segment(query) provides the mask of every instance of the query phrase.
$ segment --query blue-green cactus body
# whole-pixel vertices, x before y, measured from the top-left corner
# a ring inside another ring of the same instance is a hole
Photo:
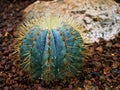
[[[37,78],[39,77],[45,80],[63,79],[63,78],[67,76],[71,76],[78,72],[81,66],[82,58],[83,57],[82,54],[81,54],[84,49],[84,44],[82,39],[79,33],[75,30],[71,26],[63,24],[61,28],[48,30],[47,29],[43,30],[41,30],[39,26],[35,26],[30,29],[25,38],[23,38],[21,47],[20,48],[20,56],[22,64],[21,66],[27,71],[28,70],[30,70],[33,78]]]

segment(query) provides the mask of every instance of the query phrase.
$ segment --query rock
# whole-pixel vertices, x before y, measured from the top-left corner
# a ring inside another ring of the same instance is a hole
[[[24,73],[21,69],[19,72],[18,70],[18,74],[20,77],[24,76]]]
[[[105,67],[103,70],[105,75],[110,73],[111,69],[110,67]]]
[[[4,66],[6,67],[4,69],[6,70],[10,70],[11,69],[11,65],[9,64]]]
[[[33,9],[36,4],[40,4],[40,1],[37,1],[31,4],[26,8],[23,10],[23,13],[27,14],[29,12]]]
[[[37,90],[43,90],[45,89],[41,87],[39,85]]]
[[[13,65],[12,68],[12,73],[16,73],[16,69]]]
[[[92,72],[91,76],[94,78],[99,76],[101,75],[97,72]]]
[[[0,38],[3,36],[0,32]]]
[[[77,90],[84,90],[82,88],[78,87],[77,86]]]
[[[120,44],[118,43],[116,43],[112,46],[119,48],[120,48]]]
[[[103,52],[103,48],[104,47],[100,46],[96,48],[96,50],[102,53]]]
[[[69,90],[73,90],[73,85],[70,84],[68,87],[69,87]]]
[[[6,63],[6,61],[5,60],[1,60],[1,64],[3,67]]]
[[[10,89],[6,86],[5,88],[4,86],[4,90],[8,90]]]
[[[107,42],[106,47],[112,47],[112,42]]]
[[[118,4],[111,0],[107,1],[107,3],[102,0],[101,0],[98,2],[95,1],[97,0],[92,1],[84,0],[85,1],[79,0],[66,0],[64,1],[59,2],[51,1],[52,2],[37,1],[27,7],[24,11],[25,12],[24,16],[29,17],[34,17],[36,15],[42,17],[40,16],[57,15],[57,16],[59,15],[63,17],[65,15],[69,15],[67,16],[73,17],[74,20],[78,22],[83,28],[84,26],[84,33],[80,28],[80,34],[81,32],[82,36],[86,43],[88,43],[99,42],[99,38],[104,38],[106,40],[114,39],[116,34],[117,36],[120,31],[120,23],[115,21],[118,21],[118,18],[115,17],[120,17],[120,15],[115,11],[120,11]],[[58,11],[60,12],[57,12]]]
[[[112,66],[114,69],[119,67],[120,66],[120,62],[116,61],[114,61],[112,65]]]
[[[20,88],[16,88],[13,90],[22,90]]]

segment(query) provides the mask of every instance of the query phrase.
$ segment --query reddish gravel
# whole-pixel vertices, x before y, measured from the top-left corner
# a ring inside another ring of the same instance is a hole
[[[66,77],[66,79],[62,81],[56,81],[52,82],[49,84],[45,84],[45,82],[41,80],[31,80],[28,74],[23,71],[19,68],[19,58],[16,58],[12,55],[10,54],[14,51],[13,48],[15,43],[13,39],[16,37],[14,32],[16,31],[16,27],[21,21],[22,23],[22,10],[35,0],[27,0],[23,1],[19,0],[1,0],[0,2],[0,6],[2,6],[0,10],[0,90],[120,90],[120,42],[120,34],[113,40],[108,41],[104,41],[102,38],[99,43],[95,43],[91,45],[86,46],[86,47],[89,52],[85,60],[83,68],[80,75],[76,77],[70,79]]]

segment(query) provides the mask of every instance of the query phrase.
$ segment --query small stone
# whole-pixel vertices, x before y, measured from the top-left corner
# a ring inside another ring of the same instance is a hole
[[[95,61],[99,61],[99,59],[98,55],[95,55],[94,58]]]
[[[84,90],[82,88],[78,87],[77,86],[77,90]]]
[[[0,38],[3,36],[0,32]]]
[[[95,64],[97,68],[101,68],[102,66],[103,65],[99,62],[95,62]]]
[[[112,65],[112,66],[114,69],[119,67],[120,65],[120,63],[118,61],[114,61]]]
[[[9,90],[7,86],[3,89],[5,90]]]
[[[117,43],[112,46],[119,48],[120,48],[120,44],[118,43]]]
[[[99,76],[101,75],[97,72],[92,72],[91,76],[94,78],[98,76]]]
[[[22,90],[20,88],[16,88],[13,90]]]
[[[70,84],[68,87],[69,87],[69,90],[73,90],[73,85]]]
[[[12,31],[13,29],[13,27],[9,27],[8,29],[7,27],[7,31]]]
[[[96,48],[97,51],[102,52],[103,52],[103,48],[104,47],[100,46]]]
[[[84,86],[85,90],[91,90],[92,89],[91,85],[86,85]]]
[[[106,47],[112,47],[112,43],[110,42],[109,41],[106,45]]]
[[[106,74],[110,73],[110,69],[111,71],[110,67],[105,67],[103,71],[104,71],[104,74]]]
[[[38,84],[39,84],[39,80],[35,80],[35,83]]]
[[[21,75],[21,78],[24,74],[24,73],[21,69],[18,73],[20,77]]]
[[[39,85],[37,90],[43,90],[45,89],[41,87]]]
[[[103,75],[101,75],[100,78],[100,80],[104,81],[105,80],[105,76]]]
[[[6,61],[4,60],[2,60],[1,63],[2,66],[6,64]]]
[[[8,73],[8,77],[11,78],[12,76],[12,74],[10,73]]]
[[[12,67],[12,73],[16,73],[16,68],[14,67]]]
[[[10,64],[6,65],[5,66],[5,70],[10,70],[11,66]]]

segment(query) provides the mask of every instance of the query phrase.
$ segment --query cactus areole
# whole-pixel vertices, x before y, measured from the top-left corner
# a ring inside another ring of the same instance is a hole
[[[55,18],[49,17],[51,18],[47,18],[43,17],[45,18],[34,18],[28,21],[24,22],[24,24],[19,28],[21,29],[19,37],[19,42],[21,43],[19,46],[19,54],[20,58],[21,66],[24,70],[30,72],[33,79],[37,79],[40,78],[46,81],[50,80],[48,81],[59,79],[57,80],[63,79],[66,77],[70,77],[75,75],[80,72],[80,69],[82,65],[82,61],[83,57],[82,52],[84,49],[84,43],[79,33],[76,29],[77,26],[73,25],[75,24],[69,24],[73,22],[72,20],[65,21],[65,20],[59,18]]]

